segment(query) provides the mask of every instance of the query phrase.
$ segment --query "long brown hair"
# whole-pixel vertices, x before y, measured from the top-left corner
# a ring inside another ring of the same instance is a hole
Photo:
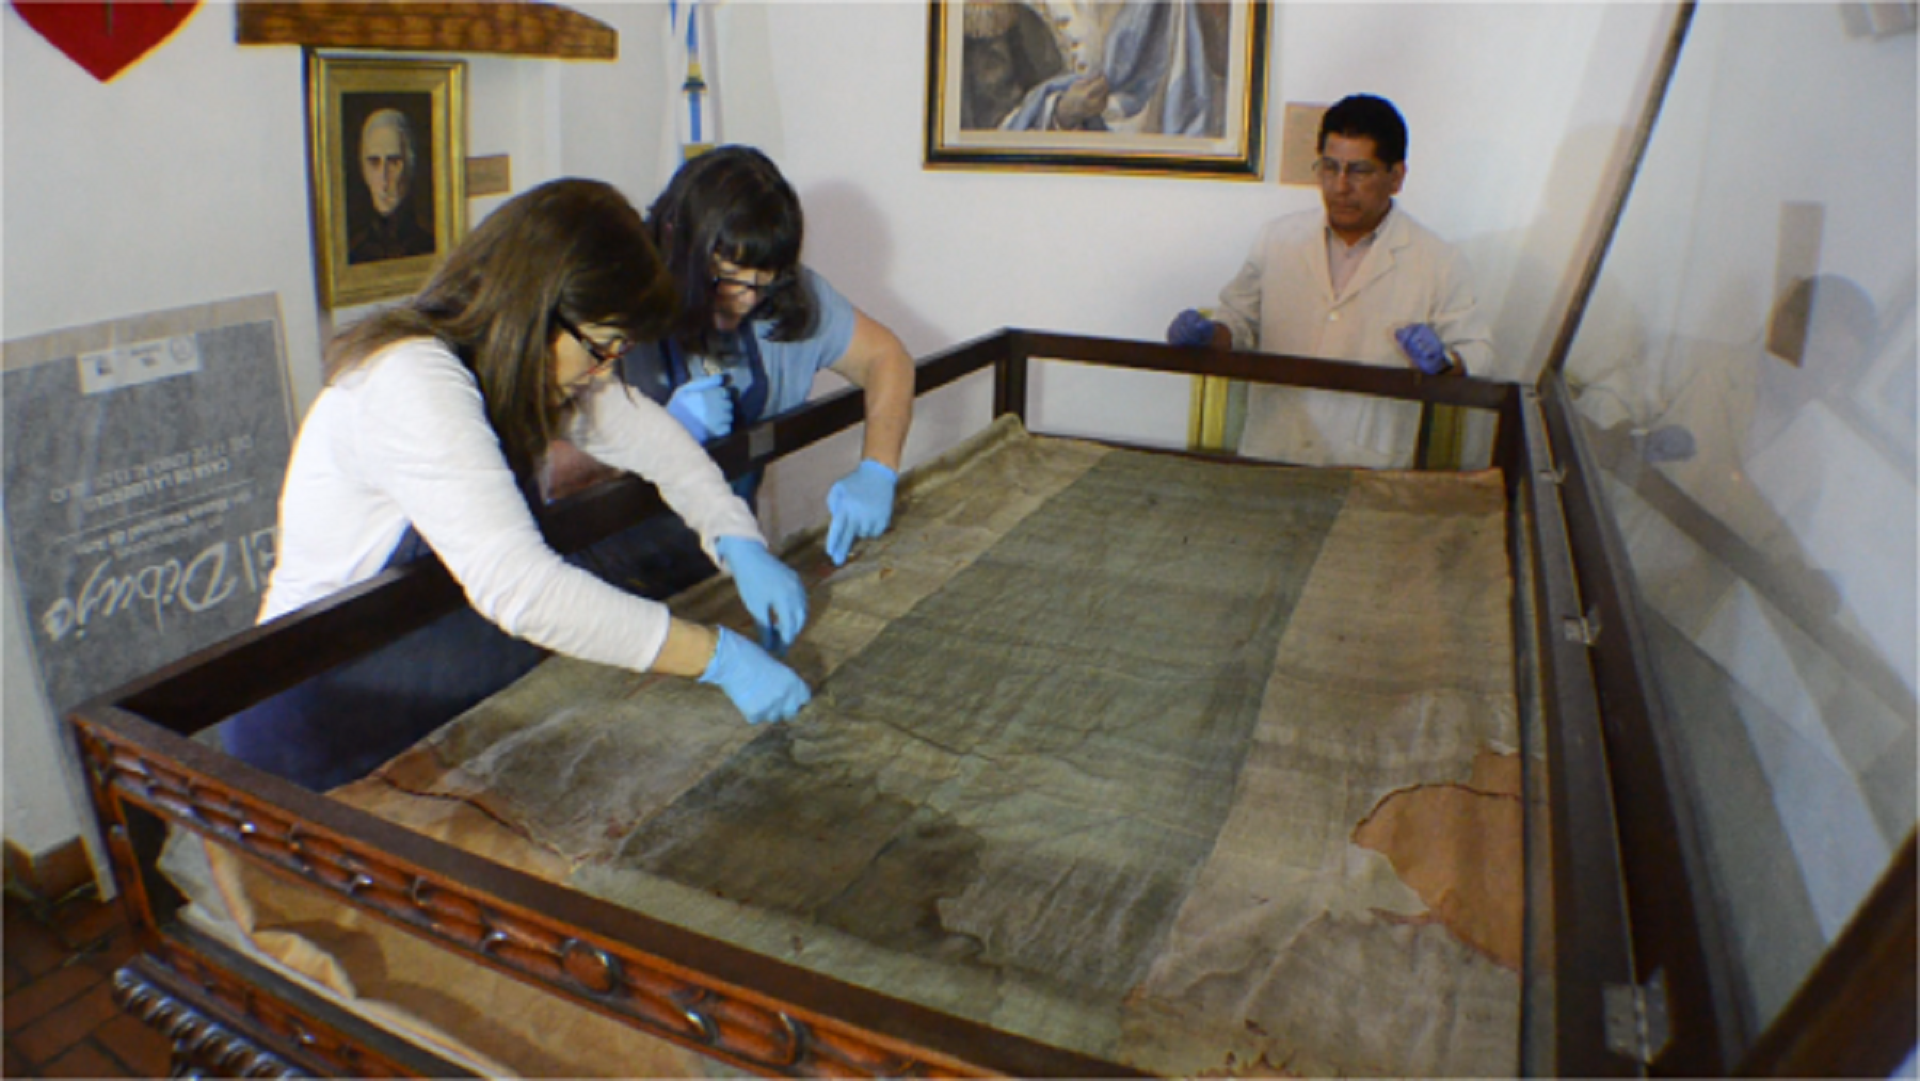
[[[535,187],[500,206],[457,246],[418,294],[343,331],[328,350],[328,382],[387,346],[409,338],[432,337],[444,343],[477,377],[489,419],[511,468],[523,478],[530,475],[559,429],[564,408],[551,361],[552,344],[560,330],[556,314],[577,325],[599,324],[617,328],[633,340],[657,339],[671,325],[676,309],[675,288],[635,207],[612,186],[591,179],[560,179]]]

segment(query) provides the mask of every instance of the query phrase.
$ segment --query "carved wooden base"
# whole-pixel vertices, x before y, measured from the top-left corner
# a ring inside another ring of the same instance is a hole
[[[172,1043],[172,1076],[178,1078],[208,1075],[228,1077],[277,1078],[302,1075],[287,1062],[148,978],[132,965],[116,971],[112,985],[114,1000],[125,1010],[167,1037]]]
[[[185,824],[242,853],[308,881],[317,891],[389,919],[420,936],[558,993],[614,1012],[639,1029],[735,1065],[774,1074],[886,1077],[981,1074],[991,1072],[968,1062],[758,996],[742,994],[725,982],[662,960],[627,943],[583,937],[560,913],[503,904],[487,892],[450,876],[435,875],[372,844],[310,823],[245,790],[151,754],[116,733],[82,725],[79,740],[96,795],[111,810],[118,799]],[[241,987],[213,996],[272,1035],[325,1062],[326,1072],[361,1078],[397,1072],[390,1062],[364,1059],[364,1041],[327,1042],[328,1033],[281,1017],[274,998]],[[1053,1064],[1046,1069],[1007,1071],[1086,1075],[1107,1070],[1096,1060],[1040,1048]],[[167,950],[157,963],[194,981],[201,978],[191,952]],[[109,839],[116,854],[129,846]],[[133,868],[132,855],[115,856]],[[577,899],[559,898],[556,909]]]
[[[215,943],[189,934],[192,943],[163,939],[156,948],[136,957],[115,973],[111,989],[118,1005],[172,1041],[174,1076],[272,1077],[331,1076],[366,1078],[467,1076],[467,1072],[344,1013],[262,970],[245,977],[227,965],[249,966]]]

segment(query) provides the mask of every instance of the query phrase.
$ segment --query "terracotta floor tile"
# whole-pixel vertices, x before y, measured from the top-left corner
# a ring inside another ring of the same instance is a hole
[[[30,1065],[23,1055],[18,1052],[10,1041],[5,1044],[4,1053],[4,1077],[23,1077],[32,1075]]]
[[[82,1077],[93,1078],[126,1077],[125,1067],[90,1043],[82,1043],[64,1052],[41,1068],[35,1076],[52,1077]]]
[[[171,1041],[157,1030],[129,1014],[123,1012],[106,1023],[93,1035],[95,1041],[111,1049],[114,1055],[134,1076],[163,1077],[169,1072],[171,1060]]]
[[[69,945],[77,947],[105,937],[125,924],[119,902],[104,903],[94,900],[84,900],[64,906],[56,914],[54,922],[61,935]]]
[[[38,1062],[49,1062],[60,1055],[64,1049],[75,1045],[122,1011],[112,1000],[110,988],[96,977],[96,984],[78,999],[23,1028],[9,1034],[9,1038],[18,1050],[30,1060]]]
[[[55,969],[4,997],[4,1027],[10,1039],[20,1031],[36,1023],[60,1008],[78,999],[91,989],[106,986],[100,973],[84,964]]]
[[[9,964],[19,966],[30,981],[52,970],[65,960],[66,952],[49,929],[37,923],[19,906],[10,901],[7,905],[5,928],[5,948]]]
[[[44,912],[13,896],[5,900],[4,955],[6,976],[4,1077],[165,1077],[170,1070],[170,1049],[166,1039],[122,1011],[112,1003],[109,976],[134,953],[133,939],[118,903],[104,904],[84,895]]]

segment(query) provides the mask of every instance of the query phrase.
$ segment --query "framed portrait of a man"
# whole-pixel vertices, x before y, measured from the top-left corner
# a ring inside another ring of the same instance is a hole
[[[1265,0],[936,0],[931,4],[925,157],[928,168],[997,168],[1162,174],[1254,179],[1261,177],[1268,24]]]
[[[328,308],[342,308],[403,295],[417,288],[465,230],[464,62],[452,61],[379,60],[311,55],[308,73],[314,228],[322,299]]]

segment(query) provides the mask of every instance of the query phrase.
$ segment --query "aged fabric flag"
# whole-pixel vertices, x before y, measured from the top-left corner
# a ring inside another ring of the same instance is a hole
[[[784,553],[809,584],[811,622],[787,660],[816,689],[813,704],[786,725],[747,727],[717,689],[557,658],[337,797],[647,914],[876,990],[1129,1066],[1175,1074],[1511,1075],[1518,1068],[1521,830],[1505,514],[1499,475],[1389,473],[1235,464],[1032,436],[1006,420],[903,481],[893,529],[836,569],[810,534]],[[747,628],[730,583],[717,580],[675,600],[679,615]]]

